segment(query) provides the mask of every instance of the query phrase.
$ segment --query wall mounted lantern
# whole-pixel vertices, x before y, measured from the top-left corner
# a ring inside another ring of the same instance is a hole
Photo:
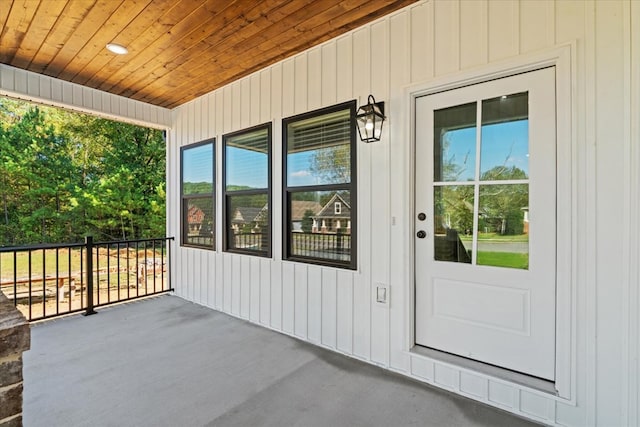
[[[368,143],[380,140],[381,136],[382,126],[385,119],[384,112],[384,102],[376,102],[373,95],[369,95],[367,104],[359,108],[356,115],[356,122],[360,138],[364,142]]]

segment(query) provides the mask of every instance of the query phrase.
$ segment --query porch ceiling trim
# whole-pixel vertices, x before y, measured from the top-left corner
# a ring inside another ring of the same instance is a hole
[[[88,87],[17,68],[4,64],[0,64],[0,95],[67,109],[115,120],[158,129],[166,129],[171,127],[171,110]]]

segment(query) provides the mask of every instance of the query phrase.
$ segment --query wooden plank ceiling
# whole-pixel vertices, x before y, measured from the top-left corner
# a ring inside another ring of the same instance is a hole
[[[111,0],[0,0],[0,62],[16,67],[168,108],[172,108],[251,73],[412,3],[417,0]],[[110,41],[126,46],[130,52],[126,55],[115,55],[104,48]]]

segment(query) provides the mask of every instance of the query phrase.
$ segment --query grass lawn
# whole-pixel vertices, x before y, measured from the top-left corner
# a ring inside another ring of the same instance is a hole
[[[31,262],[29,262],[29,253],[25,251],[17,253],[15,260],[17,277],[25,277],[29,275],[29,264],[31,264],[31,276],[56,275],[56,250],[34,250],[31,254]],[[58,252],[58,272],[61,275],[80,270],[81,262],[80,249],[60,249]],[[0,278],[12,280],[14,271],[14,253],[0,253]],[[69,251],[71,254],[71,262],[69,262]],[[43,251],[45,256],[43,265]]]
[[[56,276],[56,249],[38,249],[31,251],[31,260],[28,251],[18,252],[15,259],[17,278],[29,277],[29,268],[31,268],[31,277]],[[76,276],[84,268],[80,248],[60,248],[58,252],[58,274],[62,276],[70,274]],[[120,253],[120,269],[132,268],[134,272],[138,263],[145,262],[145,252],[142,247],[138,250],[121,248]],[[101,249],[98,257],[94,251],[93,265],[94,271],[98,269],[104,270],[108,266],[114,269],[117,265],[117,257],[118,251],[112,250],[108,255],[105,249]],[[0,281],[14,280],[14,253],[0,253]],[[153,252],[147,249],[146,254],[147,259],[152,258],[164,256],[160,251]],[[86,250],[83,254],[86,258]]]
[[[498,252],[492,252],[478,251],[477,264],[480,265],[506,267],[520,269],[528,269],[528,254],[524,253]]]
[[[493,241],[516,242],[528,242],[529,238],[528,234],[516,235],[502,235],[495,233],[478,233],[478,241]],[[471,241],[473,236],[460,234],[459,236],[462,241]]]

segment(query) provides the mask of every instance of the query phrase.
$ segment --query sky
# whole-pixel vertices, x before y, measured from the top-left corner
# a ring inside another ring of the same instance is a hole
[[[226,146],[226,154],[227,164],[234,167],[226,167],[226,185],[243,186],[254,188],[268,188],[268,161],[267,154],[231,146]]]
[[[187,149],[183,151],[183,164],[190,166],[183,170],[183,182],[202,182],[213,183],[213,171],[212,166],[213,144],[206,144]]]
[[[267,161],[266,154],[257,153],[249,150],[244,150],[231,147],[230,146],[226,156],[237,166],[232,169],[228,169],[227,184],[249,186],[253,188],[266,188],[267,176]],[[328,183],[324,178],[313,175],[310,170],[311,161],[315,151],[311,150],[307,151],[289,154],[287,158],[288,167],[287,186],[300,186],[324,184]]]
[[[524,171],[528,176],[529,168],[528,153],[529,149],[528,138],[528,120],[513,121],[482,126],[480,157],[481,162],[480,169],[480,175],[496,166],[516,167]],[[462,167],[464,171],[457,180],[465,181],[474,179],[476,155],[476,128],[472,127],[446,132],[450,142],[448,152],[444,154],[445,159],[452,161]]]
[[[504,165],[508,167],[515,166],[523,170],[528,174],[528,120],[521,120],[482,126],[481,139],[481,174],[494,167]],[[257,188],[267,188],[267,154],[228,146],[227,159],[236,167],[227,169],[227,184]],[[465,170],[458,180],[465,181],[474,178],[476,149],[475,127],[446,132],[451,143],[444,157],[460,165]],[[213,182],[210,160],[212,156],[212,143],[184,150],[185,164],[190,166],[183,171],[185,182]],[[323,179],[313,176],[309,170],[313,151],[306,151],[287,155],[288,166],[287,186],[298,186],[324,184]]]
[[[267,159],[266,154],[234,147],[228,147],[227,156],[229,164],[233,164],[234,168],[227,168],[227,185],[245,186],[253,188],[267,188]],[[184,151],[184,164],[189,165],[183,172],[185,182],[213,182],[211,165],[212,145],[208,144]],[[292,186],[299,186],[325,184],[324,179],[312,175],[310,171],[311,159],[315,151],[306,151],[288,155],[289,172],[287,185]]]

